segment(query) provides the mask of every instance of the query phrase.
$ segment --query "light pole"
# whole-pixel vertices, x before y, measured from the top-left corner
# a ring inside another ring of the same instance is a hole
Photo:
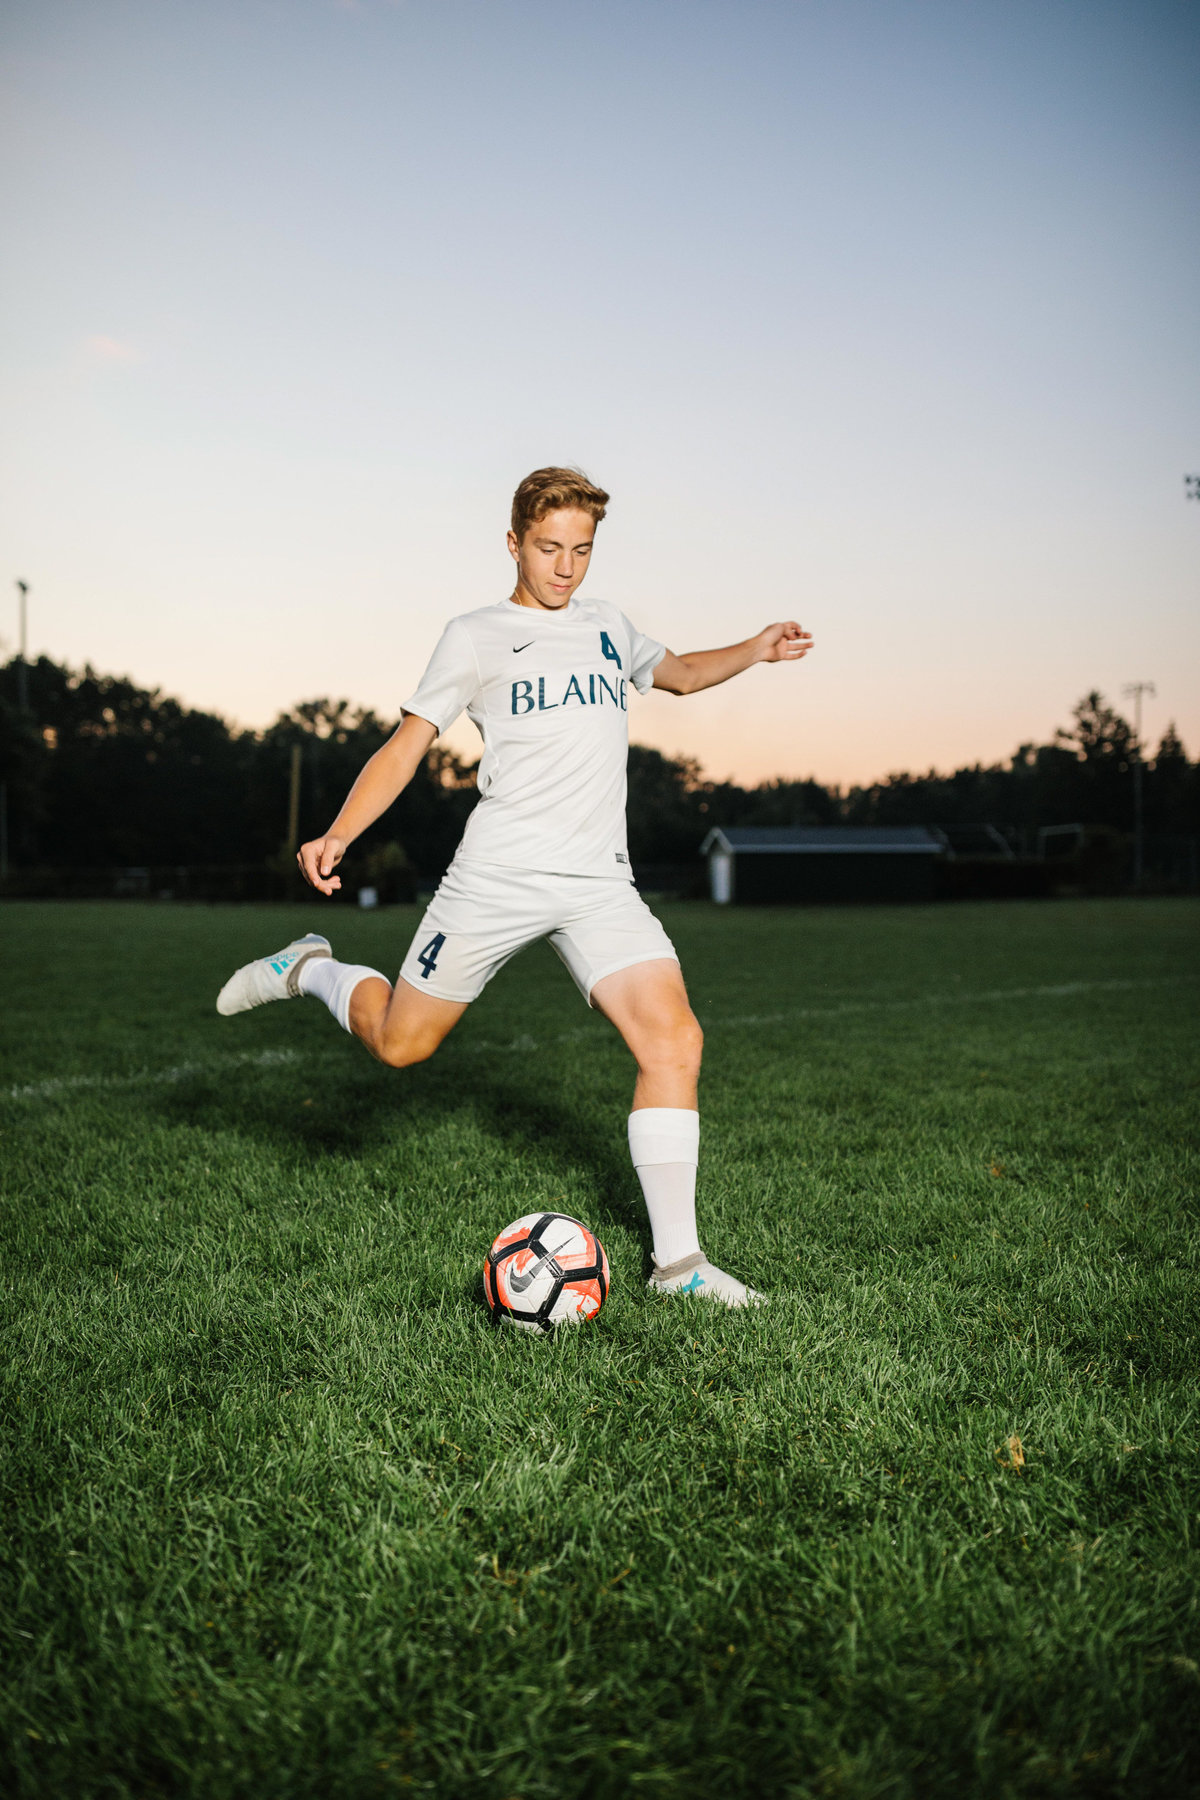
[[[25,580],[17,580],[15,584],[19,594],[19,652],[18,675],[18,705],[23,712],[28,709],[28,687],[26,654],[27,648],[27,606],[28,584]]]
[[[297,740],[291,747],[287,840],[287,851],[293,855],[297,852],[298,845],[299,817],[302,758],[302,745]]]
[[[1143,785],[1144,764],[1142,754],[1142,702],[1144,694],[1155,695],[1157,690],[1152,682],[1139,681],[1127,684],[1122,688],[1125,695],[1133,697],[1135,704],[1135,751],[1133,768],[1134,786],[1134,820],[1135,828],[1134,883],[1135,892],[1141,889],[1144,866]]]
[[[28,582],[18,579],[15,583],[19,597],[19,645],[17,671],[17,700],[20,713],[25,714],[28,710],[27,627],[27,608]],[[0,785],[0,885],[7,882],[9,867],[8,783],[3,781]]]

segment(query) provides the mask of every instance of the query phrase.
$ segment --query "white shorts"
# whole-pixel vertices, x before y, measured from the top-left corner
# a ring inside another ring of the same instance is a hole
[[[420,924],[399,973],[414,988],[448,1001],[471,1002],[504,964],[531,943],[547,937],[590,1006],[593,986],[607,975],[648,960],[679,960],[667,933],[630,882],[603,876],[557,875],[458,860],[448,869]]]

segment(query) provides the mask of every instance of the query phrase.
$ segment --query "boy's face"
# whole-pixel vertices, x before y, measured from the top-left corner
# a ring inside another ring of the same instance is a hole
[[[537,609],[557,611],[565,607],[587,572],[596,527],[590,515],[581,509],[565,508],[545,515],[530,525],[519,543],[513,531],[508,533],[508,548],[517,566],[517,587],[514,597],[520,604]]]

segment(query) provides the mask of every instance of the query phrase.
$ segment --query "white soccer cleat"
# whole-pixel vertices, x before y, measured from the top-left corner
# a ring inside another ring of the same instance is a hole
[[[275,1001],[299,996],[296,980],[300,967],[312,957],[328,957],[332,954],[330,942],[320,934],[310,933],[293,941],[279,952],[244,965],[225,984],[217,997],[216,1006],[220,1015],[229,1016]]]
[[[748,1287],[707,1260],[701,1251],[663,1266],[652,1256],[653,1272],[647,1284],[651,1292],[688,1294],[717,1301],[731,1308],[757,1306],[765,1302],[766,1296]]]

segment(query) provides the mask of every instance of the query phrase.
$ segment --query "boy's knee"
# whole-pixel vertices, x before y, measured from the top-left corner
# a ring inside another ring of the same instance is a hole
[[[703,1031],[694,1016],[689,1013],[653,1033],[639,1060],[648,1064],[699,1069],[703,1048]]]
[[[692,1063],[698,1068],[702,1059],[704,1036],[702,1028],[693,1015],[689,1015],[688,1020],[682,1029],[681,1035],[683,1052]]]
[[[397,1069],[409,1067],[430,1059],[437,1047],[437,1042],[399,1035],[389,1038],[384,1038],[375,1048],[376,1057],[387,1066]]]

